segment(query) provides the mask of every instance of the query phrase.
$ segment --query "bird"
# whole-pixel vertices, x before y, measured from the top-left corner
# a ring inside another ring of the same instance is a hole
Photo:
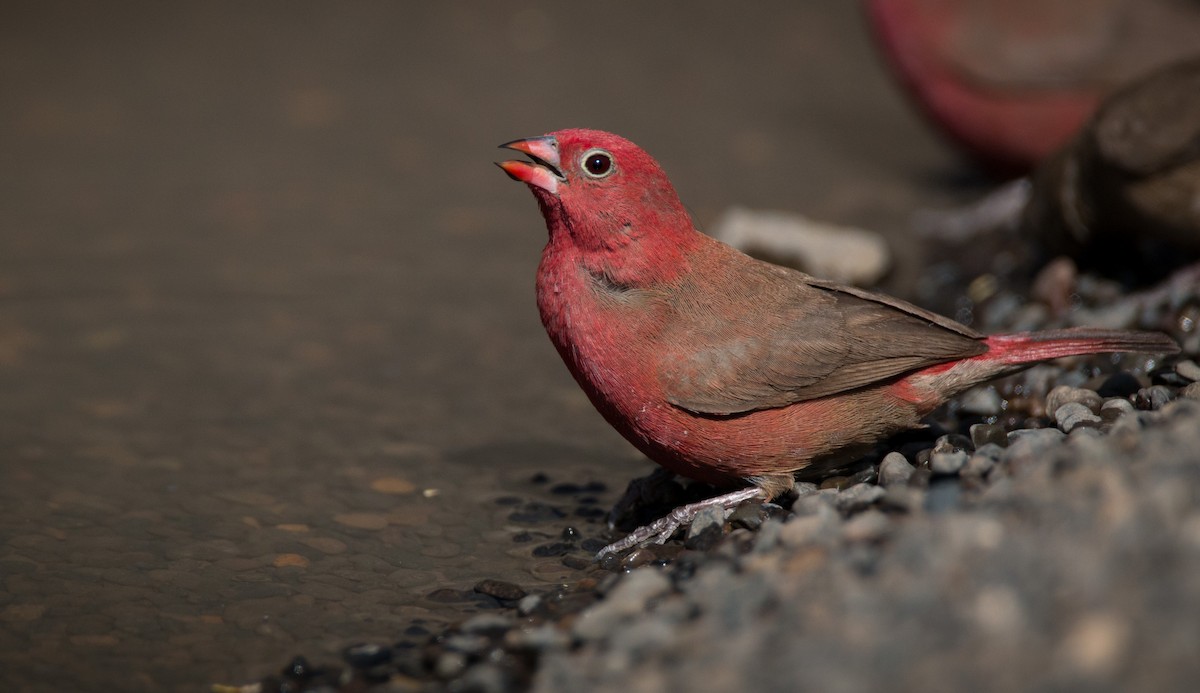
[[[600,550],[598,557],[652,541],[662,543],[707,507],[732,508],[751,499],[767,502],[791,490],[796,472],[817,473],[832,460],[859,453],[892,433],[920,426],[920,419],[950,398],[979,383],[1058,357],[1120,351],[1173,354],[1179,347],[1164,333],[1078,328],[986,336],[952,320],[893,297],[821,279],[748,256],[699,231],[662,168],[649,154],[625,138],[600,130],[566,129],[500,145],[527,157],[496,163],[510,178],[526,184],[535,197],[549,235],[536,274],[536,303],[548,336],[574,378],[603,418],[646,457],[675,474],[733,490],[677,509]]]

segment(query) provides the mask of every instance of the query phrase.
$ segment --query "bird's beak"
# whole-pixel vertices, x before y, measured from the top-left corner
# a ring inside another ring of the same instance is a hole
[[[500,147],[520,152],[528,156],[533,162],[510,160],[496,164],[512,179],[543,189],[551,194],[557,194],[560,185],[566,180],[560,169],[560,159],[557,141],[552,135],[516,140],[500,145]]]

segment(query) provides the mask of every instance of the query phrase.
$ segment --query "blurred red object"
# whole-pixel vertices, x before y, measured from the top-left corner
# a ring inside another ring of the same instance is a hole
[[[866,13],[878,43],[891,68],[922,111],[950,139],[980,163],[998,174],[1023,174],[1067,143],[1093,112],[1102,98],[1118,85],[1157,66],[1200,51],[1200,3],[1192,0],[913,0],[864,0]]]

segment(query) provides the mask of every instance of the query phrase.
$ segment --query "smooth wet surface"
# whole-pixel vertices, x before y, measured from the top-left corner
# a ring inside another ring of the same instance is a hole
[[[628,480],[651,469],[590,409],[544,336],[533,303],[532,279],[545,233],[530,195],[492,167],[497,143],[566,126],[601,127],[627,135],[658,156],[702,225],[732,204],[797,210],[818,218],[904,233],[908,211],[933,198],[954,161],[914,119],[875,62],[853,4],[833,0],[748,13],[729,4],[573,9],[555,4],[149,4],[94,7],[44,3],[0,9],[0,572],[0,687],[9,690],[203,691],[213,682],[246,682],[281,667],[295,653],[331,657],[353,641],[393,641],[415,622],[450,623],[485,603],[429,598],[438,589],[467,590],[485,578],[543,587],[576,574],[557,555],[533,556],[569,525],[594,538],[600,526],[593,508],[610,508]],[[911,282],[915,250],[902,243],[896,286]],[[532,501],[561,510],[523,521],[512,515]]]

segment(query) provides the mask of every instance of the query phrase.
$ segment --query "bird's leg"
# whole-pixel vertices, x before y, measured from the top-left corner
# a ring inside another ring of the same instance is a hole
[[[728,511],[745,501],[757,498],[767,500],[770,492],[755,485],[729,493],[678,507],[660,519],[636,529],[624,538],[601,549],[595,558],[599,559],[611,553],[616,553],[652,540],[659,544],[665,543],[676,530],[691,523],[702,510],[712,507],[720,507]]]

